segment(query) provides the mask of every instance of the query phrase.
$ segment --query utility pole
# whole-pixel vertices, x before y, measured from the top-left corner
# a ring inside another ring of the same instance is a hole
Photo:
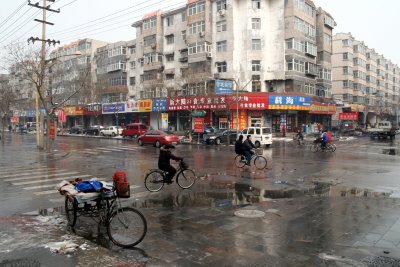
[[[54,23],[48,22],[46,20],[46,11],[60,13],[60,9],[56,10],[50,8],[50,4],[48,7],[46,1],[53,2],[56,0],[43,0],[43,6],[39,6],[39,2],[32,4],[29,0],[27,5],[37,8],[42,9],[42,20],[36,19],[33,20],[37,22],[42,23],[42,35],[41,39],[37,37],[35,38],[31,36],[28,40],[28,45],[30,41],[33,43],[36,41],[41,41],[42,46],[41,49],[41,60],[40,64],[41,68],[40,77],[38,77],[39,81],[38,83],[39,87],[37,88],[35,100],[36,120],[36,140],[38,148],[43,148],[44,130],[44,124],[42,120],[40,127],[40,132],[39,129],[39,99],[40,97],[44,106],[44,98],[45,66],[45,57],[46,53],[45,49],[46,43],[49,45],[54,44],[52,45],[60,44],[60,41],[53,40],[47,39],[46,41],[46,25],[54,25]]]

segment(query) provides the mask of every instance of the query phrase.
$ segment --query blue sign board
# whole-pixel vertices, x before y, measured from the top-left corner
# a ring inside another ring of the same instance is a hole
[[[298,106],[310,106],[311,102],[311,98],[308,96],[300,96],[282,95],[269,95],[269,106],[274,105],[279,105]]]
[[[27,117],[35,117],[35,113],[36,114],[35,110],[31,109],[27,110],[27,111],[26,115],[27,113]]]
[[[233,84],[233,82],[229,80],[215,80],[215,93],[218,94],[232,94]]]
[[[153,99],[152,104],[152,111],[167,111],[167,99],[165,98],[155,98],[157,99]]]
[[[102,107],[102,113],[117,113],[115,112],[124,113],[125,111],[125,103],[123,102],[119,102],[117,103],[111,103],[103,104]]]

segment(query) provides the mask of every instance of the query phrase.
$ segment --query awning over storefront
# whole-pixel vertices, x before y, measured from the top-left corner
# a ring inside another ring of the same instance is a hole
[[[336,106],[335,104],[331,104],[315,102],[311,102],[309,114],[324,114],[329,115],[336,114]]]

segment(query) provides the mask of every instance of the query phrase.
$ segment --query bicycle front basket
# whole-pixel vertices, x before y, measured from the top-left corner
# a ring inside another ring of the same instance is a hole
[[[263,155],[263,149],[261,148],[260,148],[256,149],[257,156],[258,155]]]
[[[181,161],[180,165],[182,169],[188,169],[189,167],[187,163],[183,161]]]

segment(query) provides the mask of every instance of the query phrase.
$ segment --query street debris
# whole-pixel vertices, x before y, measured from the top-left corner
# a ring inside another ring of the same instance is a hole
[[[52,253],[67,254],[69,254],[75,252],[78,247],[79,249],[79,245],[70,241],[64,241],[60,242],[54,242],[50,243],[45,246],[47,248],[49,248]]]
[[[368,267],[365,264],[352,259],[346,258],[342,256],[332,255],[324,253],[320,253],[319,255],[318,253],[318,257],[324,260],[331,261],[341,262],[341,266],[345,266],[362,267]],[[343,265],[344,264],[346,265]]]
[[[287,181],[276,180],[278,181],[274,181],[273,184],[289,184],[289,182]]]
[[[237,210],[239,211],[235,211],[234,215],[238,217],[245,218],[261,218],[265,216],[265,212],[257,210]]]

